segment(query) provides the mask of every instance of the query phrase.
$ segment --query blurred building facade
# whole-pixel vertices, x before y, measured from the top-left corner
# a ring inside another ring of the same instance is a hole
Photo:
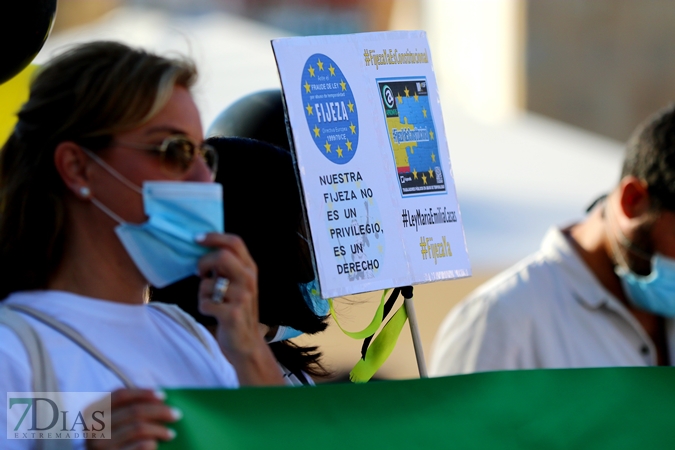
[[[419,26],[429,30],[434,58],[439,74],[449,88],[454,99],[477,118],[490,120],[507,118],[524,109],[622,141],[626,140],[634,128],[648,115],[675,100],[675,47],[671,43],[675,35],[675,3],[658,0],[480,0],[468,2],[461,0],[423,0],[424,14]]]
[[[489,121],[503,119],[527,110],[623,141],[646,116],[675,99],[675,46],[671,45],[675,32],[675,3],[660,0],[298,0],[60,0],[55,32],[88,22],[123,4],[168,10],[178,14],[205,15],[215,11],[231,13],[284,30],[293,35],[337,34],[392,29],[423,29],[428,30],[438,74],[454,101],[478,118]]]
[[[622,141],[626,140],[633,129],[650,114],[675,99],[675,47],[672,43],[675,38],[675,2],[656,0],[528,0],[527,5],[527,40],[526,49],[527,109]]]
[[[201,14],[216,10],[240,15],[289,32],[295,35],[312,35],[352,33],[387,29],[391,10],[394,0],[224,0],[128,0],[129,4],[169,9],[183,13]]]

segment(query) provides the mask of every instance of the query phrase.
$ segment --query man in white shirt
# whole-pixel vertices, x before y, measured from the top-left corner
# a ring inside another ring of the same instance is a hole
[[[675,359],[675,332],[673,318],[675,314],[675,107],[671,106],[655,114],[636,130],[628,144],[620,182],[607,198],[595,205],[584,220],[564,229],[551,228],[546,236],[539,251],[499,275],[478,289],[452,311],[441,326],[435,339],[430,372],[436,376],[485,371],[515,369],[670,365]]]

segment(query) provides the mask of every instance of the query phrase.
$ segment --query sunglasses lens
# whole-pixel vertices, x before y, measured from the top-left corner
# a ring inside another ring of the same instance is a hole
[[[163,149],[162,154],[162,163],[166,170],[176,174],[182,174],[189,170],[194,160],[196,153],[199,153],[214,176],[217,168],[217,154],[214,148],[208,145],[204,145],[198,149],[190,139],[180,136],[175,136],[167,139],[162,145]]]
[[[166,169],[172,172],[181,174],[187,171],[191,165],[195,152],[194,145],[189,139],[181,137],[173,137],[163,142],[164,151],[162,152],[163,158],[163,163]]]

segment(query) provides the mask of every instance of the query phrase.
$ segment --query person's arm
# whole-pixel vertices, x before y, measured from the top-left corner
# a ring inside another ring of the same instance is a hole
[[[210,233],[199,243],[216,250],[204,256],[199,263],[199,272],[202,279],[199,292],[199,305],[201,313],[215,317],[218,321],[216,337],[223,353],[235,369],[241,386],[268,385],[284,385],[282,374],[270,349],[260,331],[258,309],[257,267],[250,255],[243,241],[237,235]],[[219,276],[229,279],[229,285],[223,297],[222,303],[214,303],[212,299],[215,283]]]

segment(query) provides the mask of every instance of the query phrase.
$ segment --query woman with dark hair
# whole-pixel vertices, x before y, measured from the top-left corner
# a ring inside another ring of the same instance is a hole
[[[288,384],[311,384],[311,379],[306,375],[324,376],[328,373],[321,367],[317,347],[301,347],[287,340],[303,333],[316,333],[325,330],[329,304],[318,295],[303,216],[302,205],[291,156],[289,152],[260,141],[242,138],[211,137],[206,141],[218,154],[219,168],[215,180],[223,186],[225,230],[242,238],[258,268],[259,294],[259,321],[263,324],[273,352],[281,366]],[[207,327],[215,324],[212,318],[201,315],[197,310],[197,277],[160,289],[151,289],[151,300],[177,304]]]
[[[197,74],[191,62],[165,58],[113,42],[96,42],[74,47],[41,68],[31,86],[29,99],[21,108],[15,129],[0,153],[0,326],[0,402],[7,405],[7,392],[111,392],[111,439],[86,440],[88,448],[155,448],[157,440],[171,440],[172,432],[165,426],[179,417],[153,391],[162,387],[235,387],[246,384],[283,384],[282,376],[258,326],[256,266],[241,239],[222,232],[222,187],[212,181],[217,164],[214,150],[202,142],[203,131],[197,109],[189,90]],[[214,317],[217,325],[216,339],[175,307],[146,305],[147,285],[164,286],[193,273],[200,274],[198,303],[201,313]],[[3,448],[34,448],[32,440],[7,439],[5,424],[0,430]],[[8,408],[0,408],[0,423],[8,424]],[[86,441],[73,441],[80,448]]]

